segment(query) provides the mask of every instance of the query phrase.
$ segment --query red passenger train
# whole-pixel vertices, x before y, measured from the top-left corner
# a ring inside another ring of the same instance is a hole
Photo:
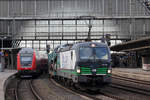
[[[38,52],[34,50],[31,48],[22,48],[19,52],[17,56],[17,66],[18,74],[21,75],[37,75],[41,73],[42,71],[42,67],[47,67],[45,66],[41,66],[41,61],[40,61],[41,59]]]

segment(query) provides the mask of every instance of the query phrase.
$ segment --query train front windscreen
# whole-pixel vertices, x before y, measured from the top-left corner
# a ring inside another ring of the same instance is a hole
[[[105,47],[82,47],[81,49],[80,47],[79,53],[80,59],[83,60],[108,60],[108,49]]]
[[[32,58],[33,58],[32,54],[28,55],[26,54],[22,54],[20,58],[21,62],[21,66],[24,67],[31,67],[32,65]]]

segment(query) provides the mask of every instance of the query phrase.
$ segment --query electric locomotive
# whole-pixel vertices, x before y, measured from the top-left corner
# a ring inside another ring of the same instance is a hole
[[[40,61],[39,57],[38,52],[34,50],[31,48],[22,48],[17,55],[17,65],[18,75],[32,75],[30,76],[34,75],[38,75],[41,71],[40,68],[40,64],[39,60]]]
[[[107,44],[94,42],[85,42],[83,43],[77,43],[77,44],[61,46],[55,50],[55,51],[50,54],[49,55],[50,72],[51,76],[57,79],[62,81],[66,84],[71,85],[82,88],[83,89],[97,90],[111,82],[111,57],[109,47],[108,48]]]

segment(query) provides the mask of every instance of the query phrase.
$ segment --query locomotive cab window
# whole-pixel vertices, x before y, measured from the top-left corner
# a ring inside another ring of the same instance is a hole
[[[80,59],[97,59],[104,60],[108,60],[108,51],[106,47],[93,47],[95,48],[89,47],[83,47],[79,49],[79,54],[80,52],[79,56],[80,54]]]
[[[80,59],[93,59],[93,52],[92,48],[88,47],[82,47],[82,49],[81,47],[79,51],[80,55]]]
[[[108,58],[108,52],[107,48],[103,47],[97,47],[99,48],[94,48],[95,50],[95,57],[96,59],[100,59],[107,60]]]

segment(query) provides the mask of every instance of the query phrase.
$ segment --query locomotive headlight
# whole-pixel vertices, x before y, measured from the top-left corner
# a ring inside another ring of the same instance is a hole
[[[111,72],[110,68],[107,72],[108,73],[110,74]]]
[[[77,69],[77,73],[80,73],[81,72],[80,69]]]

